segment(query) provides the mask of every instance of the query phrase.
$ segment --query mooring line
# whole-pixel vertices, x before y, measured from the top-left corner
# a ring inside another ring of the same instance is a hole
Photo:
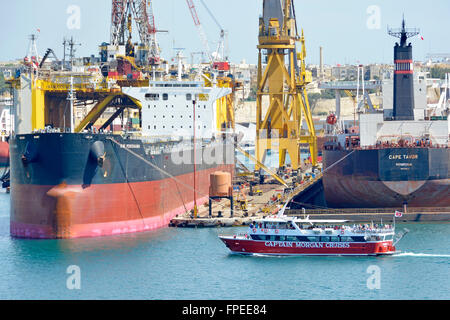
[[[110,137],[106,138],[110,140],[130,153],[146,163],[158,171],[172,179],[176,182],[177,182],[183,186],[201,195],[206,196],[206,195],[197,190],[191,186],[184,183],[166,171],[157,166],[146,159],[140,155],[136,153],[130,149],[126,147],[121,145],[119,142],[114,139]],[[226,208],[227,208],[225,205],[218,203],[218,205],[225,209]],[[208,199],[214,200],[208,195]]]

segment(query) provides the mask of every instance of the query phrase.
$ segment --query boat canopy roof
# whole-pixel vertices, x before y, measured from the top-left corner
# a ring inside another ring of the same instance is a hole
[[[327,220],[323,219],[323,220],[314,219],[314,220],[306,218],[290,217],[266,217],[268,218],[260,219],[256,219],[255,222],[258,223],[262,222],[275,223],[284,223],[288,222],[305,223],[335,224],[347,223],[350,221],[348,220]]]

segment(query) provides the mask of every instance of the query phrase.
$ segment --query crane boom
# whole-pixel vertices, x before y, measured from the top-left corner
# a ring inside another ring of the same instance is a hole
[[[213,64],[214,60],[211,54],[210,47],[208,42],[207,37],[200,22],[195,6],[192,0],[186,0],[186,2],[191,13],[194,23],[194,24],[197,28],[198,32],[206,53],[210,62]]]

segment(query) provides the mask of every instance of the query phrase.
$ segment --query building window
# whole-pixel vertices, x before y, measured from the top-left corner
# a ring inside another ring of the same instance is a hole
[[[192,94],[186,94],[186,100],[188,101],[192,100]]]
[[[163,100],[166,101],[168,100],[168,94],[164,93],[166,94],[163,94]]]

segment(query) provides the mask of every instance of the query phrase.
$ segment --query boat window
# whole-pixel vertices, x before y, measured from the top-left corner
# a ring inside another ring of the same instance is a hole
[[[252,239],[255,240],[265,240],[266,237],[262,235],[251,235]]]
[[[286,236],[279,236],[279,241],[286,241]]]
[[[341,240],[341,242],[353,242],[353,241],[352,237],[344,236],[340,238]]]
[[[145,94],[145,99],[148,101],[155,101],[159,100],[159,94],[154,94],[149,93]]]
[[[309,236],[305,238],[309,239],[308,240],[308,241],[312,242],[316,242],[319,240],[317,238],[319,237]]]
[[[393,240],[393,235],[386,235],[385,238],[385,240]]]
[[[339,238],[337,237],[330,237],[330,241],[333,242],[339,242]]]
[[[353,236],[355,237],[351,237],[353,241],[358,242],[365,242],[364,236]]]
[[[295,241],[293,242],[297,241],[297,237],[295,236],[286,236],[286,241]]]
[[[269,236],[269,240],[272,241],[279,241],[276,239],[280,237],[277,236]]]
[[[323,237],[320,237],[320,242],[330,242],[330,237],[325,236],[321,236]]]

